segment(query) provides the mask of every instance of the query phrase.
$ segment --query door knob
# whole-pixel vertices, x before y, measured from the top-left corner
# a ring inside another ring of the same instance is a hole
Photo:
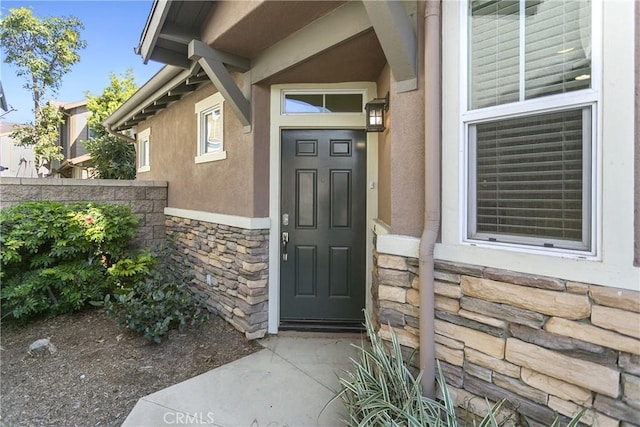
[[[289,239],[289,234],[288,232],[284,232],[283,231],[281,240],[282,242],[282,261],[287,261],[288,259],[288,255],[287,250]]]

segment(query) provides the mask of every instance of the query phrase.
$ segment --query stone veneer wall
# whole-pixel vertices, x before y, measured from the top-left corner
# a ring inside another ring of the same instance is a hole
[[[550,425],[556,415],[572,416],[582,408],[588,409],[582,420],[586,425],[611,426],[631,426],[640,424],[640,293],[631,291],[518,273],[479,266],[436,261],[435,281],[436,335],[435,351],[456,404],[466,413],[484,414],[486,408],[485,397],[494,402],[503,397],[508,398],[532,426]],[[389,339],[389,325],[397,333],[400,343],[410,349],[418,348],[419,341],[418,319],[419,311],[417,259],[374,253],[374,293],[378,295],[377,315],[382,337]],[[512,412],[511,424],[527,425]]]
[[[138,233],[134,241],[137,245],[148,247],[156,247],[165,242],[164,209],[167,205],[167,183],[163,181],[93,180],[49,178],[11,178],[1,177],[0,182],[0,208],[28,201],[56,201],[65,203],[85,201],[120,204],[129,204],[133,213],[139,218]]]
[[[212,311],[229,322],[249,339],[261,338],[266,334],[268,318],[268,240],[269,230],[257,229],[246,229],[167,215],[165,222],[168,238],[176,244],[172,254],[173,260],[183,269],[194,273],[193,288],[197,293],[207,296],[207,304]]]

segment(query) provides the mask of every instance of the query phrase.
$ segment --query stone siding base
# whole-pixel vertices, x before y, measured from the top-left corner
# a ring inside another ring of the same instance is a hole
[[[631,291],[483,267],[435,261],[435,354],[440,363],[451,394],[462,414],[483,416],[486,412],[485,397],[494,402],[506,396],[513,406],[506,413],[509,425],[549,426],[558,414],[564,422],[583,408],[587,409],[581,423],[600,426],[631,426],[640,424],[640,293]],[[419,310],[417,259],[374,253],[374,295],[378,296],[376,314],[381,336],[390,337],[389,327],[395,331],[401,344],[409,350],[418,348],[419,340],[418,322]]]
[[[172,216],[166,216],[165,224],[168,238],[175,244],[172,254],[173,261],[181,268],[196,275],[191,285],[196,292],[208,298],[206,303],[213,312],[226,320],[249,339],[261,338],[266,334],[268,318],[268,230],[251,230]]]

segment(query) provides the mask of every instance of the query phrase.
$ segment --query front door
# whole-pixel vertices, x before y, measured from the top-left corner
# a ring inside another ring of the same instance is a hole
[[[282,174],[281,179],[281,298],[280,313],[281,327],[302,327],[307,326],[331,328],[358,327],[362,324],[365,300],[366,238],[366,137],[365,131],[347,130],[283,130],[281,137]]]

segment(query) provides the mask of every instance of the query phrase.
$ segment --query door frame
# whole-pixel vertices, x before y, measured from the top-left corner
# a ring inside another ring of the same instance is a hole
[[[284,84],[271,86],[270,105],[269,207],[270,229],[269,237],[268,322],[268,334],[278,334],[280,319],[280,250],[281,146],[281,129],[348,129],[365,130],[366,120],[364,113],[341,113],[283,114],[281,109],[284,91],[291,90],[332,91],[344,91],[349,90],[362,92],[365,103],[377,97],[377,88],[375,82],[349,82],[334,84]],[[373,233],[371,225],[378,214],[378,133],[366,133],[367,153],[366,167],[367,171],[366,218],[367,223],[366,244],[366,276],[365,308],[371,315],[372,307],[371,285],[372,279],[371,273],[373,266],[372,258],[373,250]]]

